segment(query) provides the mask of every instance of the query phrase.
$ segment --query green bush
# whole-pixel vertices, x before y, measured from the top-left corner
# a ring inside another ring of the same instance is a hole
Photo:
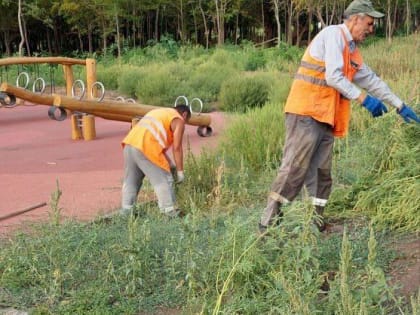
[[[218,96],[220,92],[223,82],[227,79],[238,74],[238,71],[234,69],[231,65],[222,65],[213,61],[208,61],[192,69],[192,73],[188,78],[188,83],[195,96],[203,100],[205,103],[217,101]]]
[[[126,95],[130,97],[135,97],[136,95],[136,91],[138,84],[141,78],[141,72],[139,67],[133,66],[123,66],[121,69],[121,74],[118,78],[118,90],[121,94]]]
[[[103,83],[105,87],[106,90],[116,90],[118,89],[118,85],[119,77],[123,75],[124,69],[123,71],[124,68],[118,65],[116,65],[104,66],[100,64],[98,64],[97,69],[97,80]]]
[[[268,74],[272,76],[271,81],[272,86],[270,90],[269,97],[269,102],[274,103],[285,103],[287,99],[293,79],[293,77],[287,73],[274,71]]]
[[[248,57],[245,64],[245,71],[256,71],[256,70],[264,68],[266,64],[266,56],[263,50],[259,49],[256,49],[249,52],[247,57]]]
[[[139,79],[138,79],[136,87],[136,97],[143,103],[159,106],[164,106],[173,105],[177,97],[181,95],[186,95],[189,99],[192,95],[187,83],[188,77],[190,70],[184,63],[178,62],[171,62],[164,65],[155,63],[140,68],[138,72]]]
[[[259,73],[254,75],[249,74],[240,76],[238,75],[230,78],[223,82],[220,93],[221,108],[224,110],[234,112],[245,112],[251,108],[263,106],[268,100],[272,84],[273,77],[267,74]]]

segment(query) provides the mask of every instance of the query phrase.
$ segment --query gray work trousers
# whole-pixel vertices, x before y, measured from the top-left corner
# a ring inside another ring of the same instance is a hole
[[[124,180],[122,188],[122,212],[125,213],[131,210],[132,206],[136,203],[138,194],[143,183],[144,177],[148,178],[153,188],[158,200],[158,206],[162,213],[172,216],[177,214],[177,210],[174,187],[174,180],[171,173],[157,166],[147,159],[141,151],[129,145],[125,145],[123,152],[124,158]]]
[[[272,184],[266,208],[265,208],[261,218],[261,225],[268,226],[279,212],[273,205],[273,200],[280,204],[291,202],[300,192],[305,181],[306,180],[310,192],[314,200],[313,204],[324,207],[331,192],[332,182],[331,174],[332,160],[332,154],[334,139],[332,128],[330,125],[316,121],[312,117],[286,113],[286,135],[282,161],[277,175]]]

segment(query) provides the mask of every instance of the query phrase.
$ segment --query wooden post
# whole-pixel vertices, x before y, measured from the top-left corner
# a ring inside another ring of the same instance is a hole
[[[72,114],[71,117],[71,132],[72,132],[71,136],[72,140],[78,140],[83,138],[82,131],[80,124],[81,120],[80,114]]]
[[[72,68],[72,65],[66,64],[64,64],[63,67],[64,74],[65,78],[66,90],[66,96],[72,97],[72,87],[74,79]]]
[[[87,114],[88,115],[83,115],[82,120],[82,125],[83,139],[87,141],[95,139],[96,135],[95,126],[95,118],[93,115]]]
[[[97,81],[96,76],[96,60],[89,57],[86,61],[86,90],[87,100],[91,100],[97,97],[97,92],[93,88],[93,84]],[[83,131],[83,135],[85,140],[91,140],[96,137],[95,122],[95,117],[92,115],[86,115],[83,120],[83,126],[82,124]]]
[[[96,76],[96,60],[94,59],[86,59],[86,83],[87,81],[86,87],[86,91],[87,99],[92,99],[96,97],[96,95],[92,96],[92,92],[95,93],[95,91],[92,91],[92,87],[95,82],[97,81]]]

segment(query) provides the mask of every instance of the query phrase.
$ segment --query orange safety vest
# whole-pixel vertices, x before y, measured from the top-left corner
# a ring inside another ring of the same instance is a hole
[[[128,144],[139,150],[154,164],[169,172],[170,168],[168,161],[165,155],[166,150],[173,144],[173,132],[170,127],[172,121],[176,118],[183,119],[176,109],[170,108],[164,108],[160,109],[155,109],[148,112],[131,130],[123,140],[122,145]]]
[[[285,112],[309,116],[318,121],[329,124],[333,127],[333,134],[337,137],[342,137],[346,136],[349,126],[351,111],[350,100],[343,97],[337,90],[332,87],[328,86],[325,77],[325,62],[314,59],[310,56],[308,47],[303,57],[299,68],[293,82],[285,107]],[[352,81],[355,74],[364,61],[357,47],[351,54],[349,45],[342,30],[342,34],[345,40],[345,46],[343,52],[343,58],[344,62],[343,73],[348,80]]]

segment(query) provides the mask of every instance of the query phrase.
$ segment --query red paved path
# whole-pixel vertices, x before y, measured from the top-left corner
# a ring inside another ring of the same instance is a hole
[[[0,217],[45,202],[50,203],[51,193],[55,191],[57,180],[62,193],[60,204],[64,216],[85,220],[90,219],[101,213],[106,213],[120,206],[120,194],[123,165],[122,153],[120,142],[129,129],[129,123],[106,120],[99,118],[95,120],[97,138],[91,141],[71,140],[71,129],[69,119],[61,122],[50,120],[47,114],[48,106],[39,105],[37,106],[20,106],[10,109],[0,107]],[[221,113],[212,113],[213,136],[207,138],[199,137],[194,126],[187,126],[184,141],[189,141],[193,153],[199,153],[202,147],[213,147],[223,127],[223,119]],[[0,234],[15,228],[29,220],[43,220],[48,218],[49,205],[16,217],[0,221]]]

